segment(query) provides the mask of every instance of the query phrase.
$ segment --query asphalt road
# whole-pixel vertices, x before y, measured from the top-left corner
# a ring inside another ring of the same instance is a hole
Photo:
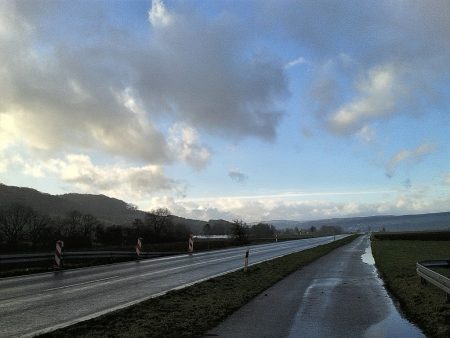
[[[406,337],[411,338],[425,337],[420,331],[401,316],[383,286],[382,281],[378,278],[370,248],[370,241],[366,235],[343,247],[337,249],[284,279],[275,285],[233,314],[220,325],[209,332],[207,336],[242,338],[284,337],[295,338],[339,337],[390,338]]]
[[[194,254],[131,262],[50,273],[0,279],[0,337],[14,337],[32,335],[49,331],[101,315],[108,312],[134,304],[146,299],[157,296],[175,288],[181,288],[205,279],[242,268],[246,248],[241,247]],[[333,241],[333,236],[250,246],[249,264],[252,264]]]

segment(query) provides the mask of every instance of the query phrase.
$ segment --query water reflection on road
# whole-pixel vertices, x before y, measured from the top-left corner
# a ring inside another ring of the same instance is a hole
[[[382,286],[382,292],[384,293],[387,300],[389,311],[388,316],[379,322],[369,327],[364,334],[364,338],[394,338],[398,337],[419,338],[424,338],[426,337],[417,327],[401,316],[398,310],[389,296],[384,286]],[[379,277],[375,266],[375,262],[369,241],[369,244],[365,250],[364,254],[361,255],[361,259],[364,263],[374,266],[373,273],[379,281],[381,286],[383,282]]]

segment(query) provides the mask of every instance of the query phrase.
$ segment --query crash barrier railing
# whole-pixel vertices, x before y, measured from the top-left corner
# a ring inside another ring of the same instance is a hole
[[[446,296],[446,302],[450,302],[450,278],[442,275],[437,272],[430,269],[431,268],[450,268],[450,260],[430,260],[426,261],[421,261],[416,263],[416,270],[421,279],[422,284],[426,284],[428,282],[436,286],[445,292]]]
[[[125,257],[136,258],[137,256],[136,251],[88,251],[82,252],[72,251],[64,251],[63,256],[64,260],[70,259],[87,258],[120,258]],[[44,261],[50,261],[54,260],[55,253],[49,252],[50,253],[28,254],[16,254],[0,255],[0,264],[21,263]],[[140,252],[139,257],[147,258],[167,256],[175,255],[180,254],[184,254],[187,252]]]

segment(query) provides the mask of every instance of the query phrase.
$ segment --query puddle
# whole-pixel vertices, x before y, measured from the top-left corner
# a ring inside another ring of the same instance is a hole
[[[417,327],[412,324],[400,316],[396,308],[392,304],[389,316],[383,320],[378,323],[371,326],[364,334],[364,338],[394,338],[398,337],[419,338],[426,338]]]
[[[361,258],[363,262],[369,265],[375,265],[375,261],[373,257],[371,248],[370,241],[369,244],[365,251],[363,255],[361,255]]]
[[[383,281],[378,277],[378,273],[375,265],[375,261],[373,257],[370,242],[362,256],[361,254],[361,260],[365,263],[373,266],[375,274],[379,280],[389,308],[389,315],[384,319],[368,328],[364,334],[364,338],[395,338],[399,337],[418,338],[427,338],[420,330],[420,329],[401,316],[401,315],[384,287]]]

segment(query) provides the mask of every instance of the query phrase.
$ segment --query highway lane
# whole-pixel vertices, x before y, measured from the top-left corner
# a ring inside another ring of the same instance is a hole
[[[421,331],[402,317],[390,298],[377,274],[370,248],[369,236],[363,236],[317,260],[279,282],[234,313],[221,324],[209,332],[209,336],[238,338],[259,337],[314,338],[318,337],[343,338],[391,338],[395,337],[426,338]]]
[[[125,307],[174,289],[183,287],[215,276],[242,268],[246,247],[235,248],[148,260],[121,263],[59,272],[0,279],[0,337],[11,337],[33,335],[62,327],[106,313],[116,309]],[[333,236],[250,246],[249,264],[253,264],[294,252],[303,250],[333,241]],[[336,236],[337,239],[344,236]]]

